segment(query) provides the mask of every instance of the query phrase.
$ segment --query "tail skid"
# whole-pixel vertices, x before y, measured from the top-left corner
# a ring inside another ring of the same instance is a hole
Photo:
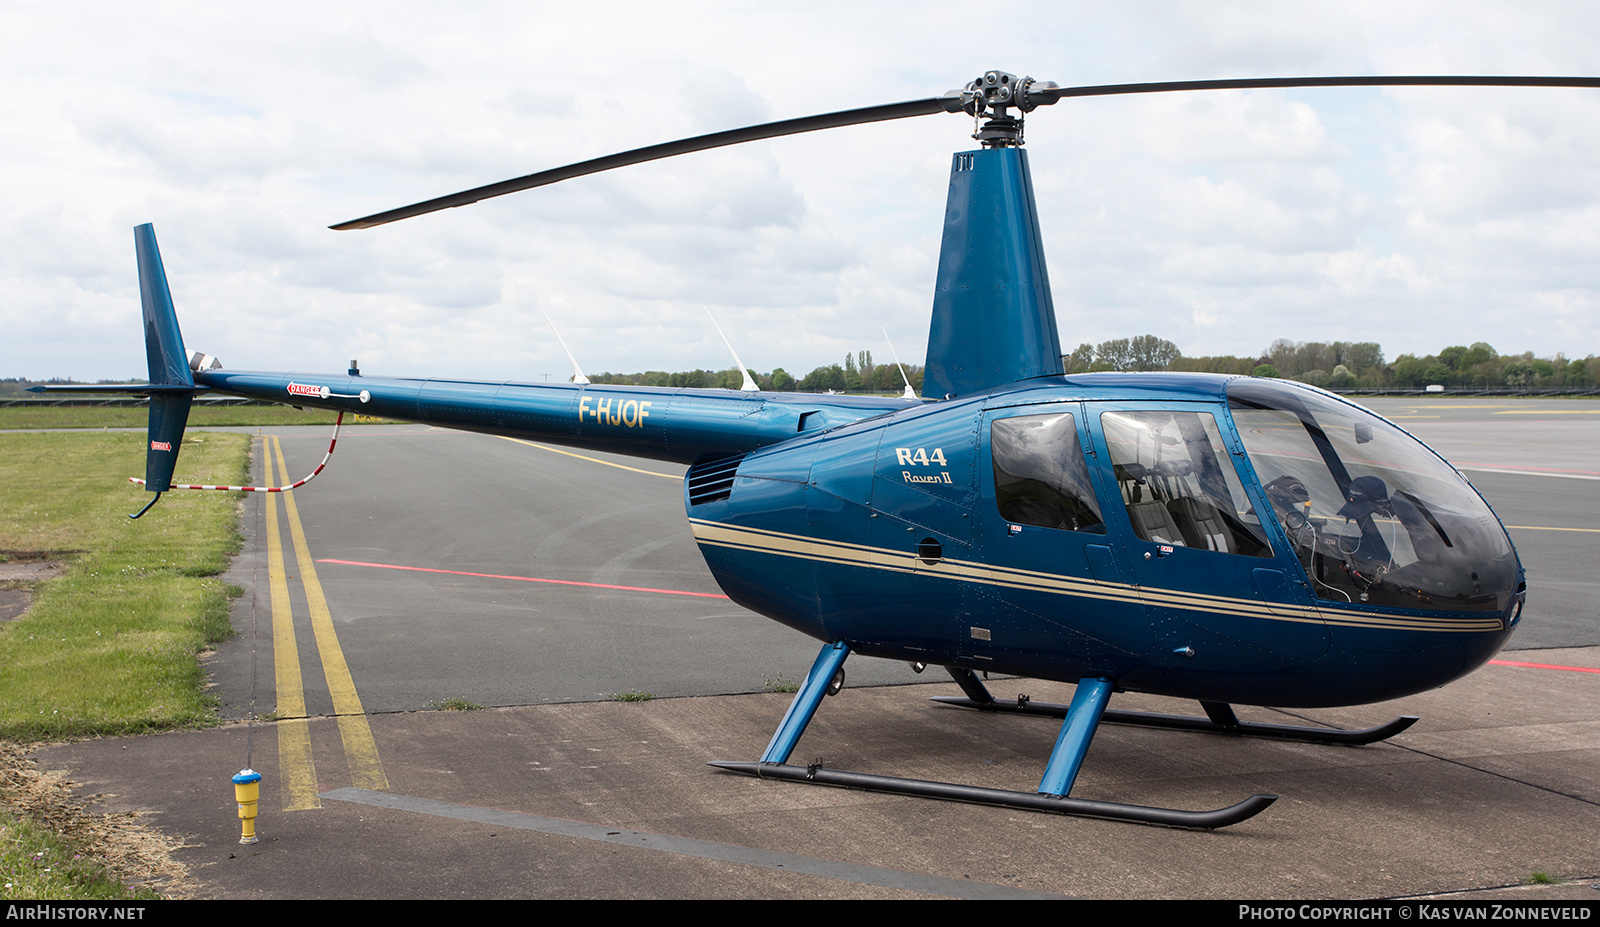
[[[172,489],[207,490],[270,493],[287,492],[307,484],[322,472],[330,461],[335,449],[344,412],[340,411],[337,416],[329,447],[323,459],[310,474],[297,481],[287,485],[266,487],[256,486],[212,485],[187,484],[168,487]],[[135,477],[130,477],[130,482],[146,486],[146,481]],[[159,498],[159,492],[156,498],[138,514],[143,515]]]

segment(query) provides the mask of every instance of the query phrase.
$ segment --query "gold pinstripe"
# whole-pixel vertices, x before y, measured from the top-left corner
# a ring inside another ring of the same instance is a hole
[[[917,559],[913,553],[700,520],[690,519],[694,537],[703,546],[727,548],[902,573],[918,573],[978,584],[1125,603],[1143,603],[1208,613],[1259,619],[1377,629],[1463,632],[1500,631],[1501,617],[1417,618],[1393,615],[1371,616],[1317,610],[1284,604],[1271,606],[1252,600],[1089,580],[1054,574],[946,558],[930,566]]]

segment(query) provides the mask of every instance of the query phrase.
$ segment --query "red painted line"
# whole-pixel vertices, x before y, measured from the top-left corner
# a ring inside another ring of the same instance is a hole
[[[583,582],[519,576],[514,576],[374,563],[329,559],[320,559],[315,562],[359,566],[406,571],[423,572],[539,583],[555,584],[606,589],[722,599],[729,599],[727,595],[676,590]]]
[[[1560,670],[1600,674],[1600,668],[1581,667],[1500,660],[1492,660],[1488,662],[1492,665]]]

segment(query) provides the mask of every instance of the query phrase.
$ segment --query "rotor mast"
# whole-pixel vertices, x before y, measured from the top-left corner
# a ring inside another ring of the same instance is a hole
[[[974,118],[979,151],[957,152],[953,157],[928,341],[923,396],[949,399],[1029,378],[1062,374],[1060,342],[1026,153],[1022,148],[1024,115],[1038,106],[1053,103],[1060,93],[1057,84],[993,70],[944,97]]]

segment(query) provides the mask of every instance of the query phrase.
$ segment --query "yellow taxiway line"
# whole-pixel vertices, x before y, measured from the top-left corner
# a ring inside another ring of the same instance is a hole
[[[268,540],[268,563],[275,672],[276,713],[282,720],[277,724],[278,758],[285,796],[284,811],[320,808],[297,646],[280,534],[276,494],[266,494],[265,528]],[[264,454],[264,477],[271,483],[271,459]],[[269,439],[263,438],[264,453]]]
[[[559,449],[527,440],[503,436],[499,436],[506,440],[559,454],[638,473],[675,480],[682,480],[681,476],[642,469],[633,467]]]
[[[389,786],[366,716],[342,651],[314,565],[292,492],[282,494],[314,635],[341,736],[353,787],[384,790]],[[279,725],[279,757],[286,788],[286,811],[319,807],[317,781],[310,751],[308,724],[275,502],[273,494],[268,494],[269,571],[272,581],[275,656],[279,714],[289,719]],[[277,437],[271,437],[272,449],[284,484],[291,481]],[[270,476],[272,469],[272,457],[266,458],[264,470]]]
[[[1539,526],[1505,525],[1506,528],[1512,530],[1541,530],[1574,532],[1593,533],[1600,533],[1600,528],[1557,527],[1555,526]]]

